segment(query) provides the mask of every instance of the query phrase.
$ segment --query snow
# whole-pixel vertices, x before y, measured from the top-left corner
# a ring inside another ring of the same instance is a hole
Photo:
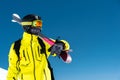
[[[2,68],[0,68],[0,80],[6,80],[7,70],[6,70]]]

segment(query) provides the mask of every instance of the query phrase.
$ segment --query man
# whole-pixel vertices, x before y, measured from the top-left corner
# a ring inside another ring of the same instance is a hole
[[[7,80],[54,80],[53,72],[49,62],[47,58],[48,58],[51,53],[51,50],[55,50],[51,48],[55,47],[50,45],[39,37],[38,35],[41,31],[42,25],[42,21],[40,16],[32,14],[28,14],[22,18],[21,24],[23,27],[24,31],[22,39],[20,39],[12,43],[9,53],[9,64],[8,71]],[[62,44],[63,50],[69,50],[69,45],[66,41],[62,40],[54,43],[61,46]],[[56,55],[55,53],[53,54],[52,52],[52,55]],[[60,51],[59,47],[57,50]]]

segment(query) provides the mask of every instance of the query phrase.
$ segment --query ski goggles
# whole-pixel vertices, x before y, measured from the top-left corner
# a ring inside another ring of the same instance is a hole
[[[27,26],[38,27],[42,27],[42,20],[35,20],[31,22],[21,22],[22,27],[23,26]]]

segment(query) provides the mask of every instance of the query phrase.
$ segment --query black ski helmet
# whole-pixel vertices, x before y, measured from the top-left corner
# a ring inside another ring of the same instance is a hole
[[[27,15],[22,18],[22,22],[31,21],[37,20],[41,20],[41,17],[37,15],[33,14],[29,14]]]
[[[22,24],[23,28],[25,31],[26,32],[32,34],[38,34],[41,30],[42,26],[40,27],[33,26],[35,27],[32,26],[33,21],[38,20],[42,21],[40,16],[33,14],[29,14],[27,15],[22,18]],[[26,24],[23,24],[24,23]],[[29,25],[29,23],[30,23],[30,24]]]

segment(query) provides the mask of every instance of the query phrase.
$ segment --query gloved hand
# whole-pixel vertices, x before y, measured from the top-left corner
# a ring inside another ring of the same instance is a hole
[[[59,56],[64,49],[65,48],[65,44],[61,41],[56,40],[55,44],[54,45],[50,47],[49,51],[50,51],[52,55],[55,54],[57,54]]]

